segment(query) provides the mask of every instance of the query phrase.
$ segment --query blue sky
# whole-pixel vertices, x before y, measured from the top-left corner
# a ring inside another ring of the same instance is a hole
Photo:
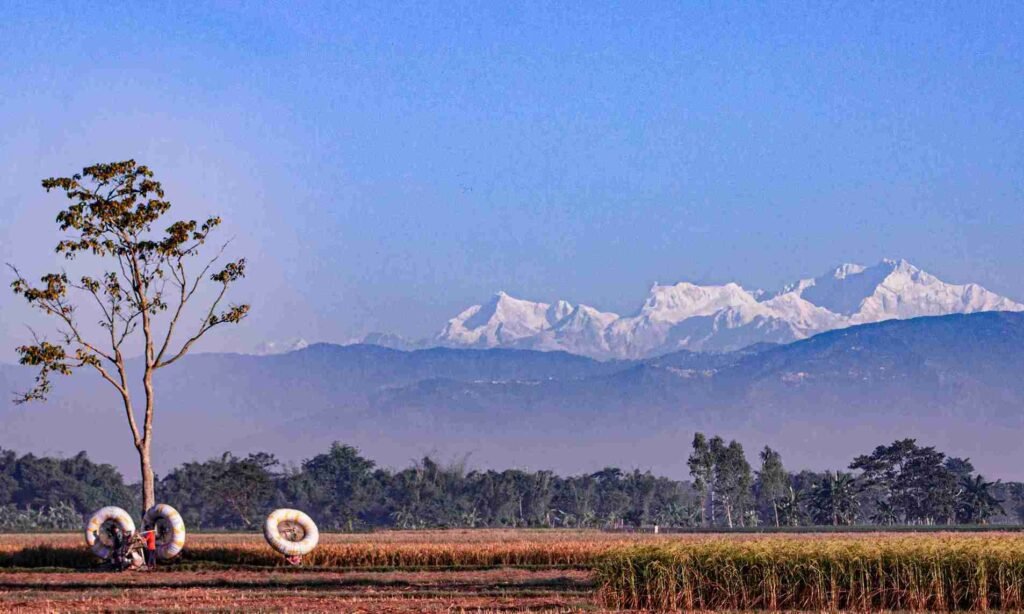
[[[456,312],[500,289],[538,301],[562,298],[620,312],[635,310],[653,281],[738,282],[748,287],[774,287],[841,262],[903,257],[950,282],[974,281],[1019,300],[1024,298],[1024,6],[1019,3],[396,3],[146,3],[116,4],[6,2],[0,29],[0,258],[36,275],[51,265],[58,200],[43,193],[38,180],[97,162],[134,157],[156,169],[180,215],[222,214],[236,254],[250,257],[250,275],[237,297],[254,303],[253,317],[239,329],[208,340],[205,349],[247,349],[264,340],[292,338],[339,341],[374,330],[429,335]],[[24,335],[25,309],[0,295],[0,360]]]

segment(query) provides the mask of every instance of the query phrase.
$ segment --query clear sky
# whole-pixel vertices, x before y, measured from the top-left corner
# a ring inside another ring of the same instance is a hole
[[[48,3],[7,1],[0,8],[0,256],[35,276],[51,265],[58,200],[39,189],[40,178],[74,172],[87,164],[133,157],[155,169],[180,215],[223,214],[235,254],[249,256],[251,274],[236,296],[254,303],[253,317],[236,331],[209,338],[204,349],[248,349],[262,341],[296,337],[337,342],[377,329],[417,336],[435,332],[449,316],[499,290],[538,300],[566,299],[624,313],[637,309],[652,281],[738,282],[747,287],[774,287],[845,261],[872,263],[884,257],[903,257],[950,282],[974,281],[1021,301],[1024,291],[1024,3],[1014,2],[953,3],[441,2],[292,3]],[[11,294],[0,294],[0,360],[11,360],[10,346],[26,337],[24,311]]]

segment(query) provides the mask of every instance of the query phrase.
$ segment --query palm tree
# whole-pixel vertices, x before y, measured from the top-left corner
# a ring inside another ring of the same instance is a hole
[[[810,506],[812,515],[817,524],[830,524],[834,526],[853,524],[858,507],[858,501],[855,494],[854,479],[851,474],[842,472],[827,472],[822,480],[814,486],[810,498]]]
[[[796,490],[790,485],[783,496],[778,502],[778,510],[780,525],[785,526],[800,526],[801,522],[805,520],[805,516],[804,505],[807,497],[805,492]]]
[[[1001,505],[1002,501],[994,497],[990,491],[991,487],[998,485],[1000,481],[992,482],[986,481],[982,475],[972,477],[966,476],[960,479],[962,489],[958,503],[958,521],[965,523],[971,523],[986,524],[991,517],[997,513],[1006,513]]]
[[[663,527],[678,527],[682,526],[689,527],[700,526],[701,506],[699,501],[687,501],[683,503],[672,501],[658,511],[654,518],[654,522]]]
[[[892,525],[898,523],[898,516],[892,503],[886,500],[879,500],[877,503],[877,508],[875,512],[871,517],[871,521],[877,524],[886,525]]]

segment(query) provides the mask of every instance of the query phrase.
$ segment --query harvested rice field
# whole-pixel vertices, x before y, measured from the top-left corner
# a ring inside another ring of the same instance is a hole
[[[75,611],[443,612],[741,611],[868,611],[995,610],[1024,608],[1024,536],[1016,533],[893,533],[632,535],[584,531],[461,530],[457,531],[402,531],[367,534],[324,534],[319,548],[298,567],[290,567],[255,534],[192,534],[181,558],[152,572],[101,572],[77,535],[0,535],[0,611]]]

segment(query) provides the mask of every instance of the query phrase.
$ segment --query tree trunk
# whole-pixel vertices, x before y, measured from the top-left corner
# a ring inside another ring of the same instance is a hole
[[[710,525],[714,527],[716,520],[715,497],[714,487],[709,492],[709,511]]]
[[[150,454],[150,446],[148,441],[143,443],[138,449],[140,458],[140,462],[142,482],[142,515],[155,505],[155,483]]]
[[[140,453],[143,484],[143,513],[156,504],[155,497],[155,482],[152,468],[151,455],[152,431],[154,408],[153,369],[153,352],[151,342],[147,341],[147,366],[145,371],[143,380],[146,403],[142,442]],[[146,337],[148,341],[150,337],[147,324]]]
[[[772,502],[773,506],[775,525],[776,529],[780,526],[779,522],[778,507],[777,501],[773,498]]]

